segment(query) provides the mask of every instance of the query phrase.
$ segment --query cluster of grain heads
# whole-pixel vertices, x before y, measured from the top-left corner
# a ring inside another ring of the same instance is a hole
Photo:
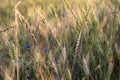
[[[17,80],[19,80],[20,76],[19,75],[19,68],[20,70],[19,66],[19,62],[18,64],[19,58],[20,53],[19,55],[20,52],[19,47],[19,39],[18,41],[19,37],[18,35],[19,31],[19,20],[24,23],[26,28],[30,34],[32,38],[34,43],[33,44],[33,45],[37,45],[37,39],[36,39],[34,34],[33,33],[31,28],[30,27],[29,23],[28,23],[26,19],[25,21],[25,19],[18,10],[17,7],[21,2],[20,0],[15,6],[15,36],[14,34],[15,40],[15,51],[16,59],[16,63],[17,67],[16,65],[17,71]],[[30,44],[26,44],[25,46],[27,49],[30,48],[31,45]],[[29,77],[27,73],[26,79],[27,77],[29,80],[30,77],[30,75]],[[31,57],[33,55],[32,53]],[[30,53],[29,52],[29,54],[30,54]],[[29,57],[30,59],[30,56]]]
[[[10,80],[10,76],[9,73],[13,73],[17,71],[17,78],[15,73],[14,75],[17,79],[19,76],[18,72],[20,73],[23,80],[26,79],[24,78],[31,79],[32,77],[31,73],[34,74],[34,73],[31,72],[28,74],[24,76],[24,71],[26,70],[29,71],[33,71],[30,69],[34,69],[34,66],[30,67],[27,66],[24,70],[23,62],[24,63],[29,59],[25,57],[28,56],[33,58],[34,56],[33,62],[40,62],[39,66],[40,66],[36,71],[35,73],[37,79],[35,80],[72,80],[73,77],[77,77],[74,79],[78,79],[87,80],[87,77],[91,77],[92,75],[93,79],[91,80],[98,79],[104,79],[100,77],[105,77],[105,79],[111,79],[112,75],[118,75],[119,66],[120,60],[119,62],[120,50],[118,45],[119,41],[119,38],[115,46],[116,52],[115,56],[114,54],[109,55],[109,52],[112,52],[111,49],[112,40],[111,39],[115,37],[111,34],[114,32],[111,27],[119,24],[119,18],[117,23],[116,21],[118,16],[119,15],[115,14],[117,9],[119,14],[119,10],[116,5],[120,3],[115,4],[115,6],[108,0],[109,1],[97,0],[99,1],[93,0],[86,0],[88,1],[81,0],[79,3],[79,0],[69,1],[63,0],[59,5],[59,1],[53,0],[53,2],[36,0],[37,1],[29,1],[31,2],[30,7],[26,7],[28,4],[25,3],[26,10],[28,9],[30,16],[26,15],[25,17],[21,15],[24,6],[21,6],[22,9],[20,13],[17,9],[17,3],[15,10],[15,26],[1,30],[0,29],[0,33],[4,32],[3,40],[5,41],[0,43],[0,44],[4,45],[5,42],[5,46],[9,44],[8,40],[9,33],[4,33],[8,31],[8,30],[12,28],[16,29],[12,32],[15,32],[13,43],[13,59],[16,60],[16,64],[14,66],[17,64],[17,69],[16,71],[11,68],[9,69],[11,70],[3,69],[5,70],[3,74],[1,74],[1,70],[0,75],[5,76],[6,80]],[[24,44],[27,42],[24,42],[25,39],[28,40],[28,37],[24,36],[21,30],[21,29],[25,28],[28,32],[25,31],[25,35],[28,33],[31,37],[29,41],[31,44]],[[89,66],[87,57],[82,57],[82,55],[87,55],[84,53],[86,53],[90,54],[87,52],[92,52],[93,55],[92,55],[90,60],[92,60]],[[31,18],[34,13],[35,12],[31,13],[31,12],[33,8],[31,8],[32,2],[36,2],[35,3],[34,7],[36,11],[38,11],[34,18]],[[24,38],[23,42],[20,42],[20,46],[18,44],[22,35],[22,38]],[[73,36],[77,36],[75,35],[79,35],[76,44],[74,41],[77,39]],[[82,42],[81,36],[81,32],[85,40]],[[53,11],[48,11],[49,5],[52,5],[52,8],[49,9]],[[42,8],[40,9],[36,9],[36,5],[37,3],[37,8],[42,6]],[[106,43],[109,42],[107,45],[101,44],[105,42],[104,41],[104,39]],[[4,53],[0,54],[0,58],[3,57]],[[26,46],[25,50],[21,45],[21,44]],[[8,59],[5,58],[5,59],[1,59],[0,63],[2,60],[6,61]],[[39,11],[43,13],[43,14],[38,15]],[[98,38],[99,35],[98,45],[96,42]],[[31,46],[32,45],[37,45],[34,47],[30,48]],[[20,62],[18,67],[18,61],[20,59],[21,64]],[[69,72],[71,67],[73,72]],[[99,44],[102,51],[99,50]],[[101,56],[101,52],[103,55],[105,51],[105,55]],[[18,71],[19,67],[22,71]],[[115,7],[116,9],[115,12],[113,12]],[[6,19],[7,25],[9,25],[7,20]],[[18,59],[19,54],[20,52],[20,58]],[[77,1],[78,3],[79,4],[75,5]],[[23,15],[24,13],[26,14],[27,13],[23,11]],[[30,19],[29,22],[26,18]],[[97,31],[101,31],[98,34]],[[9,50],[5,52],[10,52],[10,50]],[[113,69],[115,69],[115,74],[113,70]],[[80,34],[78,31],[81,30]],[[5,80],[3,79],[0,78],[0,80]],[[75,31],[74,29],[70,27],[74,27]],[[56,56],[57,54],[57,58],[54,58]],[[9,72],[12,70],[13,70],[13,72]],[[113,25],[111,26],[111,24],[115,24]],[[48,62],[48,64],[45,63]],[[2,10],[3,11],[6,9]],[[10,19],[12,22],[11,18]],[[21,27],[24,26],[23,28]],[[82,28],[80,27],[83,26]],[[14,43],[15,40],[15,45]],[[53,46],[54,43],[54,48]],[[62,45],[64,44],[65,46]],[[97,49],[96,47],[97,44]],[[31,53],[28,52],[30,51]],[[85,74],[86,76],[83,75]]]

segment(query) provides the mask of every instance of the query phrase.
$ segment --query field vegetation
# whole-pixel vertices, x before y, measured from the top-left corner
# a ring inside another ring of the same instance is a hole
[[[0,0],[0,80],[120,80],[120,0],[20,0],[22,1],[16,0]]]

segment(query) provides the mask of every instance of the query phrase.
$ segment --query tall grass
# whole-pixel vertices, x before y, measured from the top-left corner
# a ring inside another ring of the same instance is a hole
[[[119,80],[120,78],[120,49],[119,51],[120,46],[119,42],[120,38],[119,39],[120,29],[120,1],[118,0],[78,0],[70,0],[72,1],[64,0],[51,0],[47,1],[45,0],[39,1],[41,0],[21,0],[21,2],[19,5],[18,0],[4,0],[4,4],[0,5],[0,63],[0,80],[28,80],[27,78],[31,78],[29,80]]]

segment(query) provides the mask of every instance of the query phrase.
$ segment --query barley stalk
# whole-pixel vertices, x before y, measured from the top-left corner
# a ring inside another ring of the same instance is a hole
[[[73,60],[72,71],[74,69],[74,65],[76,60],[76,56],[79,45],[81,36],[81,32],[80,31],[79,35],[76,46],[75,51],[75,55]]]
[[[17,7],[21,2],[20,0],[15,6],[15,27],[16,25],[15,29],[15,33],[14,38],[15,36],[15,41],[16,49],[15,47],[16,58],[16,62],[17,74],[17,80],[19,80],[19,62],[18,64],[19,58],[19,51],[18,46],[19,48],[18,36],[19,30],[18,17],[17,18],[18,12]]]

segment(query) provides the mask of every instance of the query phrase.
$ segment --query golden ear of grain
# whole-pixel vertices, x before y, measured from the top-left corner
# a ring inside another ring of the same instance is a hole
[[[18,10],[16,6],[15,9],[16,18],[23,22],[24,22],[25,26],[27,30],[30,34],[34,42],[34,45],[38,45],[36,44],[38,43],[36,38],[34,34],[32,29],[30,28],[30,24],[28,22],[24,17],[24,15],[23,17],[19,11]],[[19,2],[19,4],[20,4],[20,3]],[[18,25],[18,24],[17,23],[17,25]]]
[[[75,52],[76,54],[80,43],[81,33],[80,31],[78,38],[76,46]]]
[[[35,14],[34,27],[32,32],[36,32],[38,30],[40,23],[41,22],[40,17],[38,13]]]
[[[88,77],[90,73],[89,71],[89,68],[87,60],[83,57],[82,62],[83,66],[83,70]]]
[[[81,36],[81,32],[80,31],[78,38],[75,50],[75,55],[73,60],[72,71],[74,69],[74,65],[76,60],[77,51],[80,43]]]
[[[53,61],[52,66],[53,68],[56,73],[57,74],[58,74],[58,70],[54,62]]]
[[[62,49],[63,61],[64,63],[66,59],[66,48],[65,45]]]
[[[113,62],[109,62],[108,65],[107,78],[109,80],[110,80],[110,77],[113,71],[114,67],[114,66]]]
[[[69,68],[68,70],[67,68],[67,72],[68,80],[72,80],[72,75]]]
[[[99,65],[96,65],[98,66],[94,69],[96,70],[100,69],[102,66],[100,63]]]

